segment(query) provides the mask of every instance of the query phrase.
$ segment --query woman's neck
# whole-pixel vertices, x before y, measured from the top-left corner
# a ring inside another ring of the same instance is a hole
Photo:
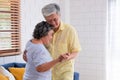
[[[35,44],[43,44],[42,40],[40,39],[32,39],[31,42]]]

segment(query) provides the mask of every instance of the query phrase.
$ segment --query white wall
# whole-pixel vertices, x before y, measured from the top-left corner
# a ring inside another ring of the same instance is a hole
[[[76,71],[80,73],[80,80],[105,80],[105,75],[106,77],[105,70],[105,65],[106,65],[105,61],[106,43],[105,44],[106,38],[106,20],[107,14],[106,16],[107,11],[107,7],[106,9],[107,4],[107,0],[21,0],[21,22],[22,36],[21,34],[22,42],[22,50],[23,52],[26,43],[31,37],[32,32],[34,27],[36,23],[42,20],[43,20],[43,18],[40,10],[45,4],[51,2],[55,2],[55,1],[60,4],[62,10],[62,16],[61,14],[63,21],[64,21],[71,24],[76,28],[79,35],[79,39],[81,44],[82,50],[76,59],[75,70]],[[21,55],[16,55],[18,56],[5,57],[1,57],[0,60],[0,64],[11,62],[24,62],[21,57]]]
[[[111,31],[110,33],[112,34],[109,34],[109,40],[108,44],[107,57],[106,55],[107,59],[107,67],[106,65],[107,71],[107,80],[120,80],[120,0],[109,0],[110,2],[109,6],[110,4],[109,10],[110,8],[109,19],[109,24],[107,24],[111,27],[109,28]]]
[[[105,80],[106,72],[106,65],[105,61],[106,49],[106,30],[107,12],[107,0],[70,0],[70,23],[72,23],[75,27],[77,30],[79,34],[80,41],[81,43],[82,51],[79,55],[79,56],[76,61],[75,68],[75,70],[80,72],[80,80]]]

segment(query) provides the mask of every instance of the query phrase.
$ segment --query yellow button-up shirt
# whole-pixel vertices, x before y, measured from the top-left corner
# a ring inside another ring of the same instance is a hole
[[[51,54],[51,55],[53,58],[54,59],[58,58],[61,54],[69,53],[78,52],[80,51],[80,46],[78,38],[78,36],[75,29],[73,29],[75,28],[71,26],[67,24],[66,24],[61,21],[61,24],[58,31],[54,33],[53,38],[51,43],[48,47],[48,49]],[[74,65],[74,61],[72,60],[68,60],[70,61],[65,61],[64,63],[64,61],[60,63],[59,63],[53,67],[52,72],[53,79],[51,80],[73,80]]]

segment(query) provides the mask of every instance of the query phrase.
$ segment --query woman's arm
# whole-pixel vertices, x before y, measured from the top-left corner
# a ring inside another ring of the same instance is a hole
[[[60,56],[60,57],[52,61],[48,62],[45,63],[36,67],[36,70],[39,72],[44,72],[48,70],[54,66],[56,64],[60,62],[61,62],[62,56]]]

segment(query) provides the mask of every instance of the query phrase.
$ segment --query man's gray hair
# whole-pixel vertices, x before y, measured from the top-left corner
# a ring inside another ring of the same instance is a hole
[[[48,16],[54,13],[60,14],[60,8],[58,4],[54,3],[51,3],[47,5],[42,8],[42,13],[44,17]]]

